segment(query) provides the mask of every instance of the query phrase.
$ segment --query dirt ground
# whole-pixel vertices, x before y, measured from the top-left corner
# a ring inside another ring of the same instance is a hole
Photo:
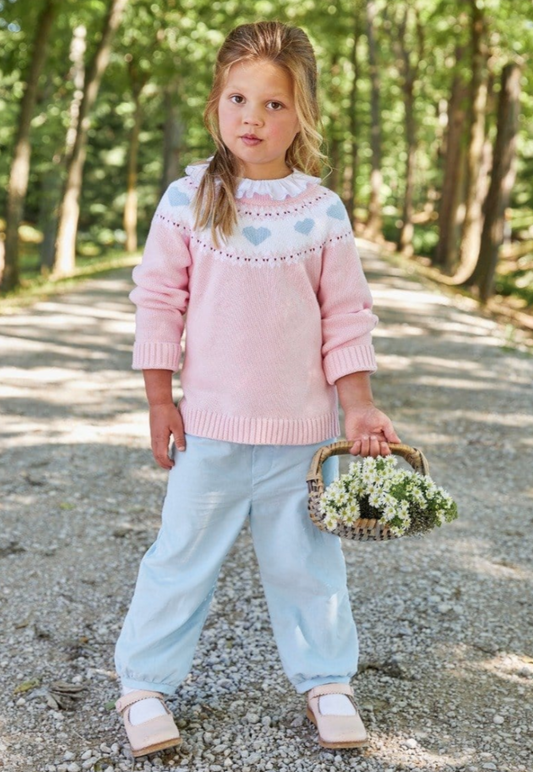
[[[460,519],[417,540],[344,544],[352,605],[360,636],[361,668],[353,683],[371,739],[364,750],[327,752],[317,745],[314,727],[303,717],[304,703],[287,681],[278,660],[248,530],[243,530],[222,571],[191,674],[171,703],[185,741],[178,751],[133,763],[113,704],[118,692],[112,650],[132,593],[140,558],[156,536],[167,474],[151,460],[142,375],[130,369],[134,309],[127,296],[131,283],[129,269],[81,284],[77,289],[0,318],[0,497],[1,517],[0,546],[0,769],[12,772],[61,772],[182,769],[198,772],[274,770],[444,770],[527,772],[533,771],[533,453],[533,357],[506,345],[506,329],[475,312],[466,300],[443,296],[392,267],[371,245],[358,241],[380,321],[374,336],[379,368],[372,381],[377,404],[391,416],[402,440],[425,451],[432,475],[458,502]],[[344,469],[352,457],[342,456]]]

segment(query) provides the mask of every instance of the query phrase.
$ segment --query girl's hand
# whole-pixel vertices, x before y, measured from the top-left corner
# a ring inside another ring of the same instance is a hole
[[[388,442],[401,443],[400,439],[396,433],[390,420],[384,413],[377,409],[373,403],[363,405],[345,410],[345,428],[346,438],[354,443],[349,452],[354,455],[369,456],[375,457],[391,455]]]
[[[177,449],[185,449],[185,442],[183,422],[181,414],[178,408],[172,402],[163,404],[151,405],[149,414],[150,422],[151,445],[154,458],[160,467],[168,470],[172,468],[175,464],[174,460],[169,457],[168,453],[170,436],[172,435]]]

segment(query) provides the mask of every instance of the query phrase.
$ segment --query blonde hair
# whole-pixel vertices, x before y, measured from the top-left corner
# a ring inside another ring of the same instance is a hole
[[[323,141],[322,124],[317,95],[317,66],[313,48],[305,32],[299,27],[287,25],[278,21],[261,21],[239,25],[230,32],[218,52],[214,69],[214,78],[203,116],[204,124],[215,142],[216,150],[202,178],[193,203],[195,215],[194,228],[202,229],[210,225],[212,239],[218,249],[219,245],[218,234],[227,240],[237,222],[236,194],[238,166],[236,156],[223,144],[218,121],[218,103],[228,77],[230,67],[237,62],[269,62],[284,69],[292,79],[294,90],[294,104],[299,123],[299,130],[286,153],[285,162],[292,169],[297,168],[305,173],[315,176],[321,175],[321,161],[327,161],[327,157],[319,150]]]

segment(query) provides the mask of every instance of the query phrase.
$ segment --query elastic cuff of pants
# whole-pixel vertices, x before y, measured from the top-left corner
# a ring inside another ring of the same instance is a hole
[[[333,683],[350,683],[352,676],[330,676],[328,677],[322,677],[312,678],[306,681],[300,683],[295,686],[296,690],[299,694],[303,694],[316,686]]]
[[[160,692],[166,695],[171,696],[175,694],[176,689],[168,684],[159,684],[151,682],[136,680],[128,678],[120,678],[120,682],[123,687],[142,690]]]

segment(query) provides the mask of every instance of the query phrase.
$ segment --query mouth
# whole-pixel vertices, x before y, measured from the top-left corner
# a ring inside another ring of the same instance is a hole
[[[257,143],[262,141],[262,140],[254,135],[252,135],[246,134],[248,135],[243,135],[242,134],[241,139],[246,142],[252,142]]]

